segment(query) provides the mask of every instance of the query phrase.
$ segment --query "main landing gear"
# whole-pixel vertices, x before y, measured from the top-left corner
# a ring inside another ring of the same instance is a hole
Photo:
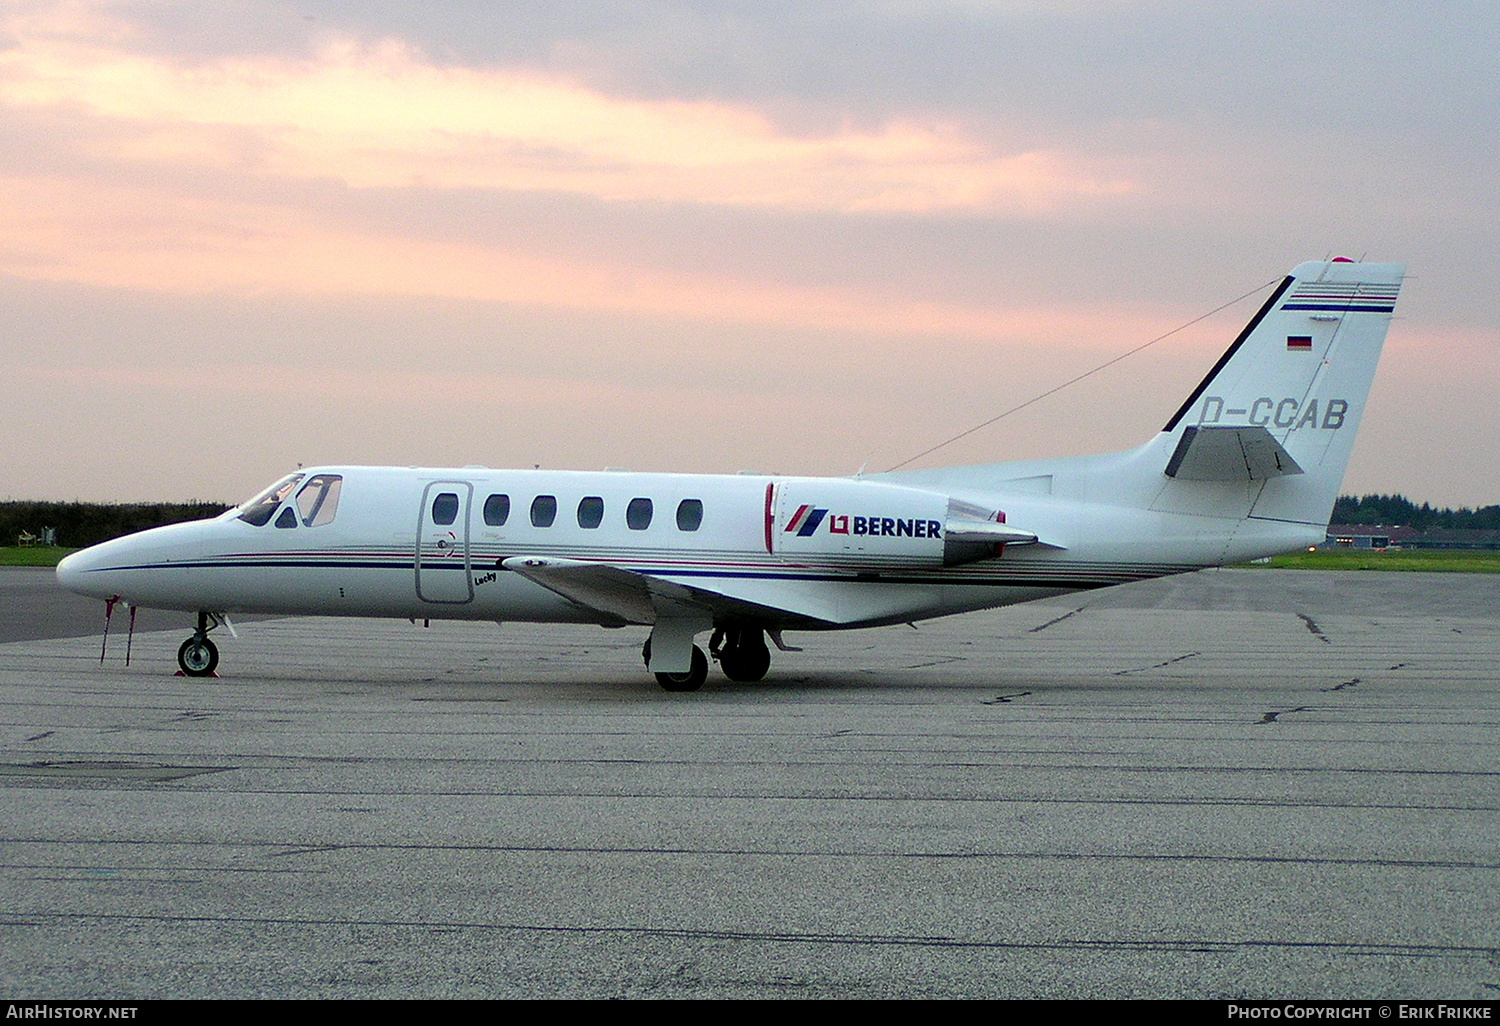
[[[180,669],[184,675],[192,677],[212,677],[219,662],[219,653],[217,647],[208,637],[208,633],[223,622],[221,617],[216,614],[201,611],[198,615],[198,629],[179,647],[177,658]]]
[[[665,673],[655,673],[657,680],[665,690],[673,692],[690,692],[698,690],[706,680],[708,672],[708,661],[701,649],[694,645],[690,670],[681,674]]]
[[[673,692],[690,692],[698,690],[706,680],[708,671],[708,661],[701,649],[694,645],[692,650],[690,670],[682,673],[670,673],[656,672],[655,677],[665,690]],[[649,668],[651,658],[651,640],[649,636],[643,645],[642,654],[643,660]]]
[[[770,667],[771,658],[763,629],[756,627],[731,626],[714,629],[708,651],[730,680],[738,682],[755,682],[763,679]],[[692,650],[690,670],[680,673],[655,673],[657,680],[665,690],[676,692],[697,691],[706,681],[709,663],[702,650],[695,645]],[[643,660],[649,668],[651,660],[651,641],[649,636],[642,649]]]
[[[699,646],[693,644],[693,663],[686,673],[657,673],[657,683],[670,691],[696,691],[708,677],[708,659]],[[646,643],[640,647],[640,656],[647,666],[651,666],[651,639],[646,636]]]
[[[709,651],[729,679],[738,682],[755,682],[761,680],[769,670],[772,658],[765,642],[764,632],[758,627],[731,627],[715,629],[710,642]]]

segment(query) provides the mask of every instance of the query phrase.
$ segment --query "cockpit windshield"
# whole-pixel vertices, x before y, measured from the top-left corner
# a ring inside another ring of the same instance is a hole
[[[277,509],[304,475],[297,472],[282,479],[244,503],[239,508],[240,512],[238,518],[257,527],[267,524]]]

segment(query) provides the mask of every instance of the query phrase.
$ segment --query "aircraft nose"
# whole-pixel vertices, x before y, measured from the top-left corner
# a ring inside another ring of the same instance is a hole
[[[113,594],[111,590],[112,582],[102,579],[112,575],[105,573],[89,573],[100,566],[98,546],[65,556],[56,566],[56,577],[59,585],[66,590],[79,594],[106,598]]]
[[[80,591],[82,574],[82,561],[78,558],[82,553],[73,553],[63,558],[56,566],[56,577],[59,585],[64,589],[75,592]]]

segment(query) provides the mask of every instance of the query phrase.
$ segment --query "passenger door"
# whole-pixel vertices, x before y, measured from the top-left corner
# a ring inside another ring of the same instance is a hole
[[[468,482],[440,481],[428,484],[424,490],[420,507],[415,564],[415,584],[418,598],[431,603],[460,604],[469,602],[474,597],[469,535],[470,508],[472,501],[472,487]]]

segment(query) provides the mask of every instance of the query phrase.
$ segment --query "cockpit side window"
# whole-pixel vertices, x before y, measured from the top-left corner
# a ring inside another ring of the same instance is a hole
[[[341,491],[342,475],[321,474],[313,477],[298,492],[296,502],[304,526],[315,527],[332,522],[336,515]]]
[[[297,525],[297,514],[289,504],[282,511],[275,521],[275,526],[279,529],[295,528]]]
[[[265,526],[271,519],[280,505],[304,475],[299,473],[284,478],[241,505],[238,518],[257,527]]]

